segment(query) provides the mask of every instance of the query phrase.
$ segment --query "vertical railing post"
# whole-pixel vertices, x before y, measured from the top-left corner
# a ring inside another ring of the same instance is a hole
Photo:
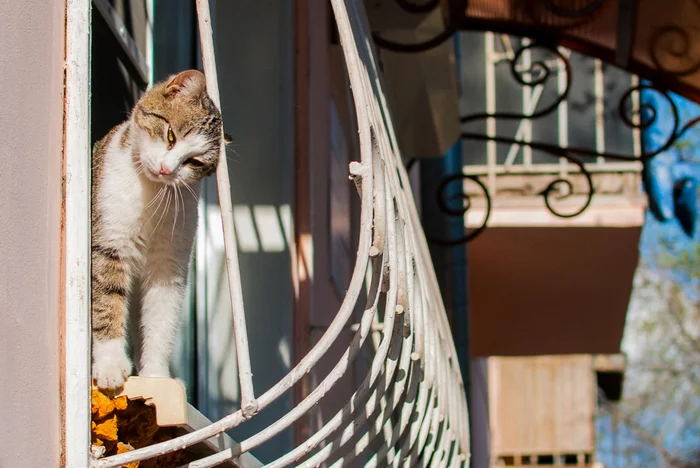
[[[241,406],[244,416],[249,417],[256,413],[258,408],[254,393],[248,343],[246,323],[236,241],[235,236],[232,209],[231,193],[225,146],[222,137],[221,152],[216,175],[224,236],[224,241],[226,256],[226,263],[233,318],[233,327],[234,331],[241,392]],[[217,76],[210,11],[209,0],[196,0],[203,66],[206,78],[207,92],[217,107],[221,110],[221,106]]]
[[[91,0],[67,0],[66,13],[64,121],[63,183],[64,195],[63,200],[61,278],[62,298],[61,309],[64,325],[62,340],[63,387],[62,392],[63,414],[63,446],[66,468],[86,468],[90,463],[90,342],[91,338],[90,311],[90,200],[91,194],[90,153],[90,56]]]

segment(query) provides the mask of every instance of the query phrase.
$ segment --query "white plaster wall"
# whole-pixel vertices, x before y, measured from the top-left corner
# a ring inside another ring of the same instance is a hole
[[[62,118],[64,19],[65,4],[61,1],[28,0],[20,2],[0,1],[0,326],[0,432],[0,467],[58,467],[60,457],[59,344],[59,280]]]

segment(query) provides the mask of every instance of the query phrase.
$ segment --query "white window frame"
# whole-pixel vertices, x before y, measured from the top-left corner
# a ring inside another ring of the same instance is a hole
[[[62,339],[63,365],[63,432],[65,463],[66,468],[87,468],[90,464],[91,434],[90,430],[91,372],[91,292],[90,287],[91,261],[91,147],[90,143],[91,45],[92,11],[94,6],[104,18],[129,62],[126,67],[143,83],[150,87],[152,79],[152,34],[153,0],[147,0],[148,18],[146,37],[148,52],[144,58],[110,4],[104,0],[68,0],[66,4],[66,25],[64,117],[64,149],[63,156],[64,178],[63,261],[62,284],[64,327]]]
[[[66,4],[66,51],[64,110],[64,142],[63,164],[64,170],[63,269],[62,285],[63,301],[62,307],[65,323],[62,339],[64,357],[63,396],[64,442],[65,467],[70,468],[86,468],[90,462],[90,381],[91,377],[90,274],[91,191],[90,108],[90,43],[91,9],[90,0],[69,0]]]

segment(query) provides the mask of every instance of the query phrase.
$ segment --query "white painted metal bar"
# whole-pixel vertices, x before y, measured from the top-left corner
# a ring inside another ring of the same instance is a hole
[[[65,195],[63,200],[62,265],[62,312],[65,319],[62,342],[65,361],[62,394],[64,431],[63,438],[67,442],[63,448],[66,468],[84,468],[89,465],[91,436],[90,431],[91,346],[90,293],[91,157],[90,144],[90,41],[91,5],[90,0],[72,0],[66,2],[66,16],[64,122],[63,174]]]
[[[531,112],[530,109],[536,108],[531,104],[535,101],[534,90],[529,86],[522,86],[522,104],[523,114],[527,115]],[[524,68],[523,78],[526,82],[530,82],[532,78],[531,68],[532,64],[532,49],[526,48],[522,55],[523,66]],[[528,143],[532,141],[533,131],[531,119],[525,118],[521,120],[524,128],[523,142]],[[523,155],[524,165],[529,168],[532,164],[532,148],[529,146],[523,146]],[[523,38],[521,42],[523,47],[528,47],[531,43],[530,38]]]
[[[283,416],[236,446],[188,464],[190,468],[212,467],[255,449],[291,426],[329,395],[348,370],[363,346],[370,346],[374,353],[369,371],[346,404],[306,441],[272,463],[268,467],[331,465],[340,466],[359,462],[376,443],[379,447],[364,466],[407,466],[405,462],[459,466],[469,453],[469,438],[465,394],[444,307],[406,172],[398,148],[370,38],[371,34],[362,3],[356,0],[331,0],[336,19],[351,84],[359,129],[361,161],[350,163],[350,174],[355,179],[361,199],[361,224],[356,262],[346,295],[334,319],[313,348],[283,379],[256,399],[257,409],[262,410],[278,399],[311,370],[341,335],[349,330],[355,331],[351,342],[333,368],[308,396]],[[187,435],[130,452],[94,461],[94,467],[114,467],[181,449],[242,424],[255,415],[240,410],[208,426]],[[349,324],[361,293],[367,284],[366,306],[356,327]],[[382,334],[375,346],[366,337]],[[224,232],[230,232],[233,224],[223,223]],[[377,313],[380,309],[385,312],[380,321]],[[439,453],[439,458],[432,459],[433,452]],[[426,443],[435,449],[424,450]],[[207,76],[216,77],[205,68]],[[446,430],[436,433],[438,426]]]
[[[544,86],[540,84],[535,86],[531,93],[526,94],[523,90],[523,113],[528,115],[533,113],[536,109],[542,96],[544,90]],[[532,121],[528,119],[521,119],[516,130],[514,139],[519,141],[528,142],[532,141]],[[502,167],[509,169],[514,163],[519,150],[523,147],[523,151],[529,148],[530,162],[532,151],[527,145],[522,145],[517,143],[513,143],[510,148],[504,163]],[[525,166],[532,167],[532,163]]]
[[[564,99],[559,104],[557,110],[558,143],[561,148],[568,148],[569,144],[569,137],[568,100]],[[562,59],[558,59],[557,64],[557,91],[560,96],[567,91],[567,80],[568,80],[566,68]],[[566,158],[560,157],[559,164],[561,168],[559,176],[566,179],[568,172],[568,166],[569,162]],[[562,55],[567,56],[568,50],[560,47],[557,49]]]
[[[146,54],[145,61],[148,73],[148,89],[150,89],[154,83],[154,78],[155,74],[154,67],[154,53],[155,49],[154,44],[154,26],[155,0],[146,0],[146,21],[145,42]]]
[[[224,237],[227,273],[233,316],[233,328],[236,347],[241,396],[241,408],[245,417],[249,417],[256,413],[258,408],[254,393],[248,343],[246,323],[236,241],[234,230],[233,212],[225,144],[222,137],[219,162],[216,175]],[[202,60],[207,86],[207,92],[216,106],[223,112],[220,100],[216,67],[210,11],[209,0],[197,0],[196,4],[202,54]]]
[[[642,153],[641,131],[640,124],[641,120],[640,111],[641,111],[640,104],[640,93],[638,90],[633,92],[631,97],[632,101],[632,118],[631,120],[634,126],[632,131],[633,145],[633,155],[639,157]],[[633,90],[639,87],[639,77],[633,74],[630,78],[630,85]]]
[[[495,59],[495,40],[493,32],[485,32],[485,78],[486,114],[496,114],[496,102]],[[496,169],[497,164],[497,146],[495,141],[490,140],[486,142],[487,152],[487,167]],[[486,121],[486,131],[487,137],[492,138],[496,136],[497,128],[496,126],[497,122],[494,117],[488,117]],[[496,189],[496,174],[488,170],[487,186],[490,193],[495,193]]]
[[[358,390],[350,398],[350,402],[325,425],[303,444],[285,456],[269,465],[270,467],[285,466],[291,461],[297,460],[315,448],[320,442],[324,441],[348,419],[356,410],[357,402],[367,401],[363,412],[359,413],[352,422],[332,443],[327,445],[312,457],[306,460],[302,466],[316,466],[330,455],[333,447],[345,444],[354,435],[354,429],[367,421],[367,418],[371,416],[378,406],[378,401],[386,390],[387,386],[381,389],[375,388],[371,395],[367,396],[371,388],[383,377],[390,382],[396,368],[396,361],[389,360],[385,365],[384,375],[377,376],[376,372],[370,372]],[[403,360],[406,354],[410,355],[410,346],[404,346],[401,351]],[[397,341],[399,336],[395,331],[391,336]],[[398,341],[392,345],[393,350],[397,348]],[[375,358],[374,363],[379,363]]]
[[[504,174],[558,174],[562,168],[557,164],[535,164],[529,168],[519,165],[514,165],[508,168],[500,165],[493,169],[486,165],[466,165],[462,168],[465,174],[474,175],[486,175],[492,172],[497,175]],[[629,173],[638,173],[642,171],[643,167],[641,161],[631,161],[629,162],[605,162],[601,163],[597,162],[584,164],[585,169],[592,173],[618,172]],[[582,171],[573,165],[569,169],[569,173],[579,173]]]
[[[595,140],[596,152],[600,154],[605,153],[605,99],[604,82],[603,65],[601,60],[596,58],[594,61],[594,85],[595,107]],[[600,155],[597,159],[600,163],[604,162],[604,158]]]

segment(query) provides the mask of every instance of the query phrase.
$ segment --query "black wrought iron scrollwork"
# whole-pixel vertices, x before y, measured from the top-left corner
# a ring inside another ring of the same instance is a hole
[[[666,26],[655,32],[651,39],[650,54],[652,61],[659,71],[679,77],[688,76],[700,71],[700,52],[693,56],[693,50],[700,50],[700,43],[693,47],[693,43],[698,40],[697,38],[700,33],[700,28],[694,27],[692,33],[686,28],[675,26]],[[669,56],[676,61],[680,61],[684,60],[691,63],[687,65],[675,66],[664,63],[664,55]]]
[[[552,13],[563,18],[576,19],[587,17],[596,12],[603,4],[606,0],[591,0],[587,3],[581,6],[575,7],[564,6],[559,4],[554,0],[547,0],[546,3],[547,9]]]
[[[404,53],[418,53],[427,51],[441,45],[453,36],[456,31],[452,27],[447,27],[445,30],[437,34],[432,38],[423,42],[408,44],[399,43],[387,40],[376,34],[373,35],[374,42],[381,48],[395,52]]]
[[[526,1],[513,1],[513,8],[517,11],[517,15],[523,17],[530,26],[534,25],[542,27],[550,31],[564,31],[583,26],[595,20],[601,11],[604,4],[606,4],[606,0],[580,0],[576,2],[572,2],[569,0],[550,0]]]
[[[534,49],[540,48],[549,51],[563,61],[566,74],[566,84],[564,89],[553,102],[529,114],[504,112],[496,113],[476,113],[461,117],[460,120],[463,124],[493,118],[509,120],[530,119],[535,119],[543,117],[549,114],[557,109],[560,103],[566,99],[570,91],[572,74],[569,61],[557,48],[537,42],[533,42],[518,49],[510,61],[510,69],[514,80],[522,86],[533,87],[539,85],[544,85],[552,75],[552,71],[548,66],[544,60],[534,61],[527,70],[518,70],[518,64],[524,52]],[[530,78],[525,77],[530,74]]]
[[[503,144],[515,144],[532,148],[555,157],[564,157],[574,163],[581,157],[601,157],[607,159],[622,161],[646,161],[671,148],[686,132],[700,123],[700,115],[682,124],[679,112],[676,104],[667,92],[659,90],[649,85],[640,85],[631,88],[624,93],[618,105],[618,113],[622,121],[629,127],[633,129],[645,130],[657,121],[658,111],[647,103],[640,103],[640,118],[638,124],[626,113],[626,103],[634,92],[646,91],[659,93],[668,104],[672,115],[672,129],[664,143],[657,148],[644,150],[640,155],[625,154],[616,152],[600,152],[587,148],[572,146],[562,148],[554,144],[534,141],[528,142],[510,137],[496,136],[490,136],[480,133],[464,131],[461,135],[462,139],[481,141],[493,141]],[[462,117],[462,122],[470,122],[487,118],[508,119],[537,119],[545,116],[553,110],[551,104],[547,113],[537,111],[531,114],[500,113],[488,114],[478,114]]]
[[[373,38],[376,45],[381,48],[394,52],[403,53],[421,53],[439,46],[443,44],[454,35],[457,30],[453,25],[448,23],[443,31],[431,38],[421,42],[408,44],[395,42],[384,38],[377,34],[373,34]],[[431,0],[425,3],[419,4],[414,3],[408,0],[395,0],[398,5],[405,11],[415,14],[423,14],[428,13],[440,7],[440,0]]]
[[[407,0],[395,0],[396,3],[404,10],[410,13],[421,14],[427,13],[433,10],[439,6],[441,0],[431,0],[427,2],[423,3],[415,3],[411,1]]]
[[[649,84],[642,84],[629,88],[621,97],[618,104],[618,114],[623,123],[632,129],[645,130],[657,122],[657,109],[645,102],[640,103],[637,123],[631,112],[632,107],[631,102],[634,93],[651,92],[658,93],[668,105],[673,119],[672,128],[664,143],[657,148],[645,148],[641,155],[626,154],[615,152],[600,152],[587,148],[572,146],[564,148],[549,143],[527,142],[508,137],[492,136],[471,132],[462,132],[462,139],[495,141],[499,143],[527,146],[544,152],[556,157],[566,157],[575,163],[578,157],[599,157],[621,161],[646,161],[669,149],[690,129],[700,122],[700,116],[690,120],[682,124],[678,107],[667,91],[658,89]],[[544,60],[533,62],[528,70],[518,71],[518,63],[524,51],[537,48],[546,50],[555,55],[563,62],[566,75],[566,86],[551,103],[528,114],[503,112],[491,113],[477,113],[460,117],[461,122],[465,124],[490,118],[506,120],[526,119],[535,120],[550,115],[569,95],[572,79],[571,67],[568,59],[557,49],[545,44],[534,42],[520,48],[509,63],[513,78],[521,85],[531,87],[545,84],[553,72]],[[525,79],[524,75],[534,75],[529,79]]]
[[[561,199],[571,196],[574,192],[574,188],[570,179],[558,178],[554,180],[539,194],[543,196],[546,208],[553,214],[558,217],[567,219],[576,217],[583,213],[590,205],[593,199],[595,191],[591,175],[582,162],[574,158],[566,157],[567,160],[577,165],[586,179],[588,187],[586,194],[586,198],[582,206],[577,210],[571,213],[562,213],[556,210],[552,204],[550,198],[561,184],[567,186],[567,193],[558,197]]]
[[[430,236],[426,237],[432,243],[448,247],[463,244],[472,240],[481,234],[486,228],[491,213],[492,203],[487,187],[475,176],[469,175],[463,173],[459,173],[447,177],[438,185],[436,196],[439,209],[448,216],[463,219],[465,214],[471,207],[472,203],[470,195],[464,191],[463,185],[465,180],[470,180],[476,183],[485,196],[486,210],[483,222],[480,226],[465,233],[464,235],[454,239],[442,239]],[[455,194],[449,194],[448,189],[454,182],[460,182],[462,186],[461,190]],[[462,202],[458,208],[450,205],[457,201]]]
[[[644,131],[658,123],[660,111],[656,106],[667,106],[669,111],[663,126],[669,133],[658,146],[642,148],[642,154],[626,154],[618,152],[601,152],[588,148],[573,146],[561,147],[556,144],[538,141],[525,141],[509,136],[487,134],[465,130],[461,134],[462,140],[491,141],[501,144],[513,144],[526,147],[557,159],[562,158],[577,166],[578,170],[573,173],[585,178],[587,187],[582,205],[572,212],[563,212],[555,206],[555,201],[574,195],[574,186],[571,179],[559,177],[552,181],[538,194],[543,197],[546,208],[554,215],[561,218],[573,218],[582,214],[591,206],[595,193],[591,174],[582,161],[588,158],[602,158],[611,160],[645,162],[670,149],[692,128],[700,124],[700,116],[682,122],[678,106],[668,92],[646,83],[631,87],[623,93],[618,103],[617,110],[620,119],[628,128]],[[522,55],[526,50],[541,49],[547,51],[559,60],[566,74],[566,83],[553,99],[535,108],[530,114],[512,112],[478,113],[463,116],[459,119],[465,125],[490,119],[505,120],[530,119],[536,120],[552,114],[568,97],[572,81],[572,72],[569,59],[556,48],[539,42],[533,42],[519,48],[510,61],[510,70],[514,80],[524,87],[544,86],[552,76],[556,76],[555,70],[548,65],[551,61],[543,60],[535,61],[526,70],[521,67]],[[488,191],[476,175],[460,174],[447,177],[440,185],[438,191],[438,207],[449,216],[463,216],[471,206],[470,196],[463,194],[445,199],[446,187],[457,180],[471,179],[481,187],[487,200],[487,216],[482,225],[459,238],[451,240],[428,239],[435,243],[448,246],[460,244],[474,239],[485,230],[491,210],[491,201]],[[642,93],[658,93],[657,105],[652,104],[649,99],[641,99]],[[457,209],[447,203],[461,197],[467,204]],[[633,105],[633,97],[639,100],[636,110]],[[590,2],[590,9],[597,2]]]

